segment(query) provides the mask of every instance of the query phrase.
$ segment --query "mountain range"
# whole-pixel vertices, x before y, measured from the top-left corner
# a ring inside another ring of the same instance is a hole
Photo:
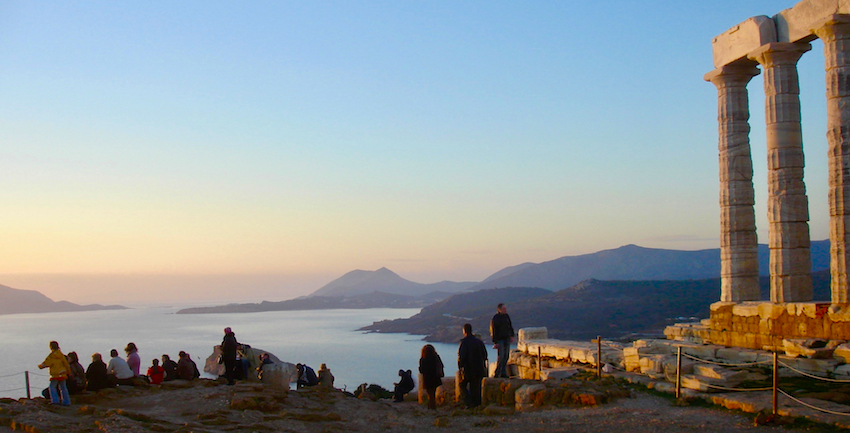
[[[568,256],[541,263],[523,263],[500,270],[479,283],[446,281],[430,284],[417,283],[405,279],[385,267],[375,271],[355,270],[347,273],[303,298],[278,302],[264,302],[257,304],[236,304],[180,310],[180,313],[237,312],[303,309],[397,307],[417,307],[435,302],[453,295],[497,288],[514,287],[534,288],[555,291],[568,289],[585,280],[626,281],[699,280],[716,278],[720,273],[720,249],[710,249],[691,251],[646,248],[633,245],[627,245],[622,247],[584,255]],[[829,269],[829,240],[811,242],[812,270],[816,272]],[[768,245],[759,245],[759,259],[762,276],[767,274],[769,255]]]
[[[659,335],[665,326],[675,322],[692,321],[708,317],[710,304],[719,300],[720,278],[698,280],[614,281],[586,280],[568,288],[553,292],[541,289],[517,288],[486,289],[457,295],[424,308],[417,314],[409,318],[376,322],[360,329],[365,331],[419,334],[425,335],[425,341],[456,342],[461,338],[461,325],[469,322],[476,333],[488,336],[489,321],[495,313],[497,303],[506,303],[515,330],[524,327],[548,327],[550,338],[581,340],[593,338],[599,335],[609,339],[628,338],[636,334]],[[822,270],[812,273],[814,300],[830,300],[830,271]],[[760,277],[761,299],[769,299],[769,277]]]
[[[98,304],[80,305],[65,301],[54,301],[39,292],[31,290],[22,290],[0,285],[0,314],[37,313],[86,311],[127,309],[119,305],[110,305],[106,306]]]

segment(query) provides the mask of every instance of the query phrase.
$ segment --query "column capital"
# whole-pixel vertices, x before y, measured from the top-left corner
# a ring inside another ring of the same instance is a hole
[[[795,65],[799,59],[803,54],[811,49],[811,44],[806,42],[804,43],[798,42],[794,43],[782,42],[775,42],[763,45],[757,49],[748,54],[748,58],[756,61],[764,67],[768,68],[776,66],[789,65]]]
[[[754,77],[761,73],[757,66],[756,62],[739,62],[721,67],[709,72],[704,75],[704,80],[712,83],[720,89],[727,86],[736,84],[741,85],[745,85]]]
[[[850,15],[844,14],[833,14],[815,23],[812,32],[825,42],[837,39],[846,39],[850,38]]]

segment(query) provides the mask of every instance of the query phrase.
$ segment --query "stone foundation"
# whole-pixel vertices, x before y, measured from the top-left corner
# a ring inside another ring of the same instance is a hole
[[[677,324],[666,328],[664,332],[668,339],[698,343],[714,344],[723,346],[776,351],[784,350],[783,339],[806,339],[817,338],[827,340],[850,340],[850,304],[838,304],[807,302],[797,303],[741,302],[743,303],[718,302],[711,305],[711,319],[700,323]]]

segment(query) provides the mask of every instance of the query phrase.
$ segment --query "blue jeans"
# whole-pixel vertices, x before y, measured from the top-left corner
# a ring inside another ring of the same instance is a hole
[[[66,380],[50,380],[49,388],[50,392],[51,402],[54,404],[60,404],[60,392],[61,394],[61,404],[64,406],[68,406],[71,404],[68,390],[66,384]]]
[[[503,340],[499,340],[496,342],[498,345],[498,349],[497,364],[496,369],[494,373],[494,377],[509,377],[507,366],[510,352],[510,339],[505,339]]]

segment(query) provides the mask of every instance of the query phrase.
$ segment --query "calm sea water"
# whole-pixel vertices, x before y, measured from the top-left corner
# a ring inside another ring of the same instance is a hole
[[[180,349],[190,353],[200,369],[216,344],[221,342],[224,327],[231,326],[239,341],[273,353],[282,360],[293,363],[305,363],[317,370],[321,363],[326,363],[336,378],[335,386],[353,391],[360,383],[375,383],[391,390],[399,369],[410,369],[416,374],[420,350],[425,343],[416,335],[366,333],[354,330],[378,320],[408,317],[417,313],[417,309],[319,310],[232,314],[175,315],[177,307],[67,313],[0,315],[0,332],[4,347],[0,369],[0,397],[26,397],[24,371],[29,371],[33,397],[48,384],[47,371],[36,368],[49,352],[48,343],[52,340],[58,341],[64,354],[76,350],[85,368],[91,362],[91,353],[100,352],[107,362],[110,349],[117,348],[123,357],[126,343],[135,341],[142,359],[143,370],[164,353],[176,360]],[[455,373],[457,344],[433,344],[444,361],[447,375]],[[495,360],[495,353],[491,348],[490,359]]]

